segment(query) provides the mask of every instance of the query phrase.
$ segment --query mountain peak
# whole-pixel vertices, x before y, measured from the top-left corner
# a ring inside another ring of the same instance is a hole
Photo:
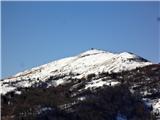
[[[81,53],[80,55],[82,56],[95,54],[106,53],[106,51],[98,49],[92,48],[91,49]]]
[[[138,56],[132,53],[128,52],[123,52],[118,55],[121,56],[125,58],[138,58]]]
[[[119,57],[123,59],[139,59],[139,60],[147,62],[148,60],[145,59],[133,53],[129,52],[125,52],[117,53],[110,52],[103,50],[94,48],[90,48],[92,49],[86,51],[79,54],[80,57],[91,56],[93,56],[99,54],[104,55],[108,55],[108,59],[111,57]],[[105,59],[107,59],[106,57]]]

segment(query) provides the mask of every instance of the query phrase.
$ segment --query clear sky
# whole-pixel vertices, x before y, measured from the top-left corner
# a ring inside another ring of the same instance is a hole
[[[2,10],[1,16],[2,24],[1,28],[2,46],[2,77],[4,77],[12,75],[23,70],[65,57],[75,55],[80,53],[91,48],[96,48],[108,51],[115,52],[120,52],[127,51],[135,53],[151,61],[156,63],[160,61],[159,56],[159,50],[158,48],[160,44],[158,36],[158,26],[160,26],[157,19],[159,13],[158,2],[2,2],[1,10]]]

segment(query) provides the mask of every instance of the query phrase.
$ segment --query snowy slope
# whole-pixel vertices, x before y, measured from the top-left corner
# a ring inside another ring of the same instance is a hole
[[[39,83],[43,81],[44,82],[50,78],[52,76],[63,76],[62,78],[57,80],[58,81],[54,81],[53,85],[57,85],[62,84],[68,82],[66,81],[65,81],[70,74],[74,75],[71,77],[75,78],[80,79],[87,76],[88,75],[93,73],[98,74],[104,72],[110,72],[108,73],[125,71],[137,68],[138,67],[142,67],[153,63],[149,62],[142,58],[134,54],[126,52],[120,53],[113,53],[95,49],[92,50],[89,50],[80,54],[76,56],[70,57],[55,61],[52,62],[38,67],[32,68],[31,70],[27,70],[23,72],[21,72],[9,78],[0,81],[1,87],[1,91],[0,91],[2,94],[6,94],[7,92],[15,90],[18,87],[29,87],[35,84]]]

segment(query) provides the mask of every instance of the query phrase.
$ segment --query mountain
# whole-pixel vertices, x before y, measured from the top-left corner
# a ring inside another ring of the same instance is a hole
[[[51,78],[56,80],[53,81],[49,81],[52,83],[48,83],[48,86],[52,85],[56,86],[64,83],[68,81],[64,80],[69,78],[67,77],[71,77],[73,79],[80,79],[84,77],[86,77],[90,74],[97,74],[104,72],[112,73],[115,72],[119,72],[129,70],[148,65],[152,63],[138,56],[131,53],[125,52],[117,54],[118,53],[113,53],[95,49],[94,49],[82,53],[76,56],[70,57],[55,61],[52,62],[38,67],[32,68],[31,70],[27,70],[23,72],[21,72],[9,78],[5,79],[1,81],[2,87],[1,91],[0,91],[2,94],[6,94],[7,92],[15,90],[18,87],[30,87],[36,84],[36,85],[41,83],[42,82],[50,82],[47,80]]]
[[[109,120],[146,120],[159,119],[160,103],[160,64],[154,64],[143,58],[132,53],[127,52],[119,53],[113,53],[96,49],[92,49],[75,56],[62,59],[37,67],[25,71],[0,81],[1,85],[2,103],[2,119],[21,119],[26,120],[30,119],[47,120]]]

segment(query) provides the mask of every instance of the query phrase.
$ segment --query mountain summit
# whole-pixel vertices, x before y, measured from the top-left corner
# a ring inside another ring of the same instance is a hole
[[[51,77],[62,76],[66,76],[62,78],[64,79],[57,80],[57,84],[55,80],[53,85],[58,85],[66,82],[65,79],[66,78],[72,74],[74,79],[77,78],[79,79],[87,76],[90,74],[97,74],[105,72],[112,73],[130,70],[134,69],[138,67],[141,67],[152,64],[152,63],[132,53],[127,52],[117,53],[106,52],[106,51],[96,49],[92,49],[87,51],[86,51],[75,56],[61,59],[44,65],[27,70],[23,72],[21,72],[9,78],[5,79],[1,81],[2,87],[1,92],[2,94],[6,94],[7,92],[15,90],[18,87],[30,87],[40,82],[44,82],[48,80]],[[9,84],[3,84],[5,83],[11,83]],[[9,85],[13,83],[15,84],[13,85]]]

